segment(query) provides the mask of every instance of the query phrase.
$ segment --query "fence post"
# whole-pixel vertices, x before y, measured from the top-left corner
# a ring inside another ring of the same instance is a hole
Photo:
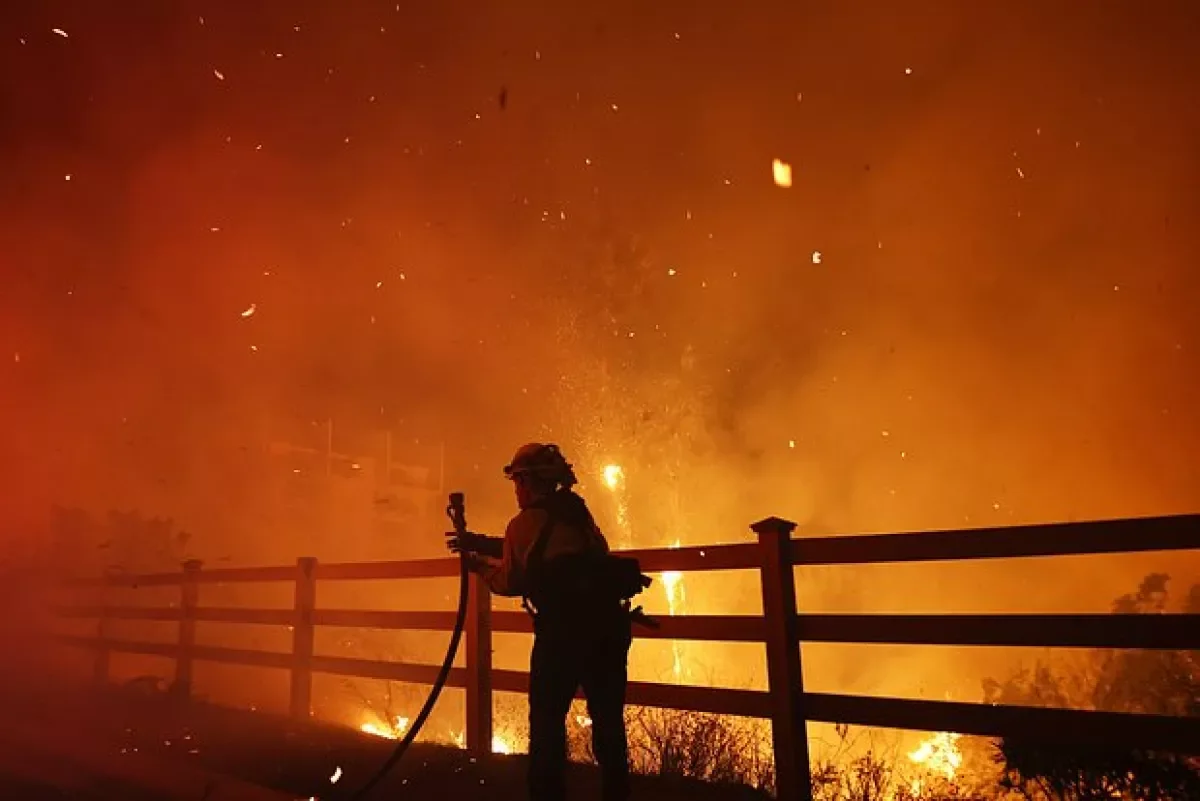
[[[193,652],[195,644],[195,610],[198,605],[199,586],[198,575],[202,565],[201,560],[186,560],[182,566],[179,632],[175,679],[172,689],[174,693],[183,698],[190,698],[193,682]]]
[[[300,557],[297,561],[297,570],[294,594],[293,639],[293,661],[291,676],[289,709],[292,717],[304,719],[311,715],[312,688],[312,661],[314,650],[314,628],[313,617],[316,601],[316,582],[315,573],[317,562],[315,557]]]
[[[773,516],[750,526],[758,537],[761,562],[761,584],[766,633],[769,690],[772,702],[772,741],[775,761],[776,797],[779,801],[811,801],[812,793],[806,725],[803,707],[803,677],[801,664],[793,563],[791,557],[791,536],[796,524]]]
[[[466,645],[466,745],[469,752],[479,757],[490,753],[493,735],[493,708],[491,684],[492,656],[491,601],[490,589],[483,577],[473,573],[470,578],[470,594],[465,632]]]

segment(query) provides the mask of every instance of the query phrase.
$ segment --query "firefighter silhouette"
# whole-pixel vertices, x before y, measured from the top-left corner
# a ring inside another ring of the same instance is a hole
[[[480,574],[497,595],[521,597],[533,618],[535,635],[531,658],[529,700],[530,757],[528,781],[531,801],[564,801],[567,752],[566,717],[576,690],[582,687],[592,723],[593,751],[600,766],[603,801],[625,801],[629,796],[628,750],[624,719],[628,656],[632,637],[629,599],[647,583],[633,560],[610,557],[608,543],[581,497],[572,490],[577,481],[572,467],[554,444],[531,443],[521,447],[503,471],[514,485],[519,512],[510,520],[503,538],[450,534],[449,549],[468,553],[472,569]]]

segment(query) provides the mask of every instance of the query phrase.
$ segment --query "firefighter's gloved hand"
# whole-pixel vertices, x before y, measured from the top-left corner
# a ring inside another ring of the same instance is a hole
[[[452,553],[458,554],[462,552],[473,553],[478,553],[486,550],[486,541],[490,538],[470,531],[460,534],[456,532],[446,532],[447,546]]]
[[[457,532],[446,532],[446,546],[451,553],[458,554],[464,552],[471,553],[477,550],[479,535],[472,532],[465,532],[461,534]]]
[[[494,558],[502,558],[503,552],[503,539],[495,537],[490,537],[472,532],[466,532],[462,534],[455,532],[446,532],[447,549],[454,553],[481,554]]]

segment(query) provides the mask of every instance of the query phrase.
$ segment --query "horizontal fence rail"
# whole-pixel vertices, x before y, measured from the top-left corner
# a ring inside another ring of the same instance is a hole
[[[1092,555],[1197,549],[1200,545],[1200,514],[1171,516],[942,531],[828,537],[791,540],[790,547],[792,564],[805,566],[967,560],[1009,558]]]
[[[1200,614],[808,614],[796,612],[794,567],[1200,550],[1200,514],[1163,517],[952,531],[792,539],[793,524],[773,517],[754,525],[758,543],[629,551],[648,573],[669,571],[758,570],[763,594],[763,616],[682,615],[662,618],[660,629],[636,629],[636,637],[651,639],[764,643],[768,652],[768,691],[630,682],[626,700],[635,705],[771,720],[779,799],[810,799],[806,722],[822,722],[1027,739],[1049,745],[1159,750],[1200,755],[1200,718],[815,693],[804,691],[800,643],[1200,650]],[[105,604],[59,606],[61,617],[98,620],[97,637],[62,636],[60,640],[96,653],[95,677],[107,681],[110,654],[121,653],[166,657],[176,661],[175,690],[188,694],[195,660],[289,670],[293,716],[309,716],[312,673],[433,684],[438,666],[320,655],[313,653],[313,633],[316,626],[449,632],[454,625],[454,612],[319,609],[314,604],[316,581],[446,578],[458,575],[457,558],[325,564],[303,557],[295,566],[205,569],[190,561],[180,573],[113,575],[70,582],[72,586],[100,588],[180,587],[180,603],[169,608]],[[447,685],[467,690],[467,747],[476,753],[491,750],[493,692],[527,692],[528,673],[491,668],[491,638],[494,633],[532,633],[531,621],[525,613],[490,610],[490,597],[481,581],[472,577],[465,667],[452,669]],[[196,622],[223,622],[291,627],[293,650],[282,652],[195,645]],[[282,609],[206,607],[197,602],[201,585],[287,581],[295,585],[295,605]],[[114,620],[176,622],[179,626],[178,643],[150,643],[112,638],[107,625]]]

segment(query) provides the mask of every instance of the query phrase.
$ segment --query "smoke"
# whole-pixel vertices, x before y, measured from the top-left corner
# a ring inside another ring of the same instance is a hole
[[[896,9],[823,3],[757,8],[686,4],[465,4],[327,6],[311,2],[255,11],[234,3],[181,4],[129,12],[67,2],[18,5],[2,24],[0,236],[0,391],[4,400],[6,528],[34,533],[52,503],[170,516],[193,535],[193,556],[282,563],[300,553],[434,553],[437,541],[378,539],[362,493],[329,502],[318,520],[279,514],[279,463],[264,455],[270,440],[321,450],[330,419],[337,451],[365,453],[373,430],[392,430],[397,446],[445,444],[447,482],[470,492],[475,526],[497,531],[510,507],[496,470],[520,441],[560,439],[608,523],[598,471],[611,462],[626,467],[633,535],[645,544],[742,540],[750,521],[773,514],[798,521],[801,535],[952,527],[1193,511],[1200,496],[1197,277],[1197,53],[1185,35],[1196,12],[1184,3],[1053,9],[1037,3],[906,4]],[[979,587],[1042,587],[1047,604],[1104,603],[1144,570],[1142,563],[1080,568],[989,566],[939,585],[913,604],[960,602]],[[813,604],[903,606],[930,574],[864,581],[858,573],[817,583]],[[773,158],[793,165],[793,187],[773,185]]]

